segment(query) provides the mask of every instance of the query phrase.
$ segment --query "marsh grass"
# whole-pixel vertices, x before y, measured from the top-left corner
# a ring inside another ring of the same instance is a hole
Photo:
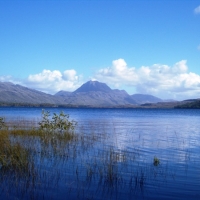
[[[108,143],[116,133],[111,134],[106,131],[109,124],[87,124],[87,126],[73,124],[73,128],[56,126],[53,120],[58,117],[52,119],[48,114],[40,127],[37,121],[29,121],[22,119],[6,122],[0,131],[0,185],[3,195],[8,195],[11,200],[13,196],[19,199],[63,199],[63,196],[73,199],[94,199],[98,196],[101,199],[128,199],[139,198],[143,195],[148,183],[159,185],[161,179],[167,182],[169,172],[160,161],[157,157],[152,158],[150,163],[141,160],[141,153],[137,148],[127,149],[120,149]],[[67,123],[70,121],[67,116]],[[61,117],[66,116],[62,114]]]
[[[14,145],[12,145],[9,139],[9,134],[8,130],[1,130],[0,133],[0,164],[1,170],[11,170],[18,171],[27,170],[29,162],[29,155],[27,150],[22,147],[19,143],[17,143]]]

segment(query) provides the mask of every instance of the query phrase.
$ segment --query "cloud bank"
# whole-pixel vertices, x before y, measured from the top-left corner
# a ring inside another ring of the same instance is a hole
[[[151,66],[142,66],[138,68],[128,66],[124,59],[118,59],[113,61],[110,67],[103,68],[98,70],[89,80],[97,80],[103,82],[107,84],[113,88],[118,88],[127,90],[131,94],[138,93],[147,94],[151,94],[164,99],[174,99],[181,100],[191,98],[200,98],[200,76],[197,74],[188,71],[187,60],[182,60],[176,63],[172,66],[160,64],[155,64]],[[4,82],[9,81],[14,83],[23,85],[27,87],[36,89],[47,93],[54,94],[61,90],[70,91],[74,91],[83,84],[83,77],[77,73],[74,69],[69,69],[62,72],[58,70],[50,70],[44,69],[43,71],[37,74],[32,74],[28,76],[26,80],[17,80],[10,76],[1,76],[0,81]],[[89,79],[85,79],[86,81]]]
[[[188,71],[187,63],[185,59],[176,63],[171,67],[167,65],[157,64],[150,66],[143,66],[137,69],[134,67],[128,67],[124,59],[113,60],[111,67],[101,69],[95,74],[94,78],[100,81],[103,81],[111,85],[120,87],[120,86],[124,85],[128,87],[133,87],[136,89],[137,93],[141,93],[152,94],[162,98],[171,98],[178,99],[191,98],[195,98],[200,97],[200,76],[197,74]]]
[[[69,91],[73,91],[74,90],[82,84],[80,75],[78,76],[76,71],[73,69],[69,70],[65,70],[62,74],[60,71],[56,70],[52,71],[44,69],[41,73],[30,75],[28,77],[26,81],[25,80],[25,85],[39,90],[45,92],[54,94],[55,93],[61,90]]]

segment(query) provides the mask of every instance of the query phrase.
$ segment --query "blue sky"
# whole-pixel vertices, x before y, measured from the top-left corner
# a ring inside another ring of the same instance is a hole
[[[170,99],[200,98],[200,0],[104,0],[66,0],[60,1],[46,0],[41,1],[17,0],[0,0],[0,81],[9,81],[53,94],[60,90],[73,91],[85,82],[92,79],[107,83],[112,88],[125,89],[129,94],[140,93],[152,94],[161,98]]]

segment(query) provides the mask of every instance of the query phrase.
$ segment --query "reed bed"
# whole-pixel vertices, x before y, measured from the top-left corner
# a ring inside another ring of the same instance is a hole
[[[169,169],[168,164],[164,165],[159,155],[151,158],[152,163],[141,161],[142,154],[139,149],[134,148],[134,140],[132,149],[121,149],[114,146],[109,142],[115,133],[115,125],[112,133],[108,132],[106,126],[110,126],[110,124],[91,124],[93,123],[79,125],[74,122],[71,124],[74,128],[58,129],[60,128],[50,129],[47,127],[41,128],[41,121],[28,121],[20,118],[18,121],[10,121],[2,120],[2,125],[0,131],[0,197],[8,199],[65,199],[66,196],[69,199],[136,199],[145,198],[151,195],[152,190],[148,190],[150,183],[154,187],[153,192],[159,191],[161,181],[165,185],[170,180],[174,178],[173,170]],[[67,122],[72,122],[67,118]]]

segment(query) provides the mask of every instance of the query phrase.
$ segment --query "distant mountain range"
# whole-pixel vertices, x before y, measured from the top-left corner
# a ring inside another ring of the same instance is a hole
[[[154,103],[162,101],[162,99],[160,99],[151,95],[130,95],[124,90],[119,90],[115,89],[113,90],[104,83],[103,83],[96,81],[88,81],[79,88],[73,92],[69,93],[70,92],[61,91],[55,94],[55,96],[62,97],[63,99],[65,104],[76,105],[90,106],[101,107],[124,106],[136,105],[144,103]]]
[[[26,104],[35,105],[44,105],[44,104],[57,106],[76,107],[82,107],[80,106],[87,107],[136,107],[141,105],[148,106],[152,104],[158,104],[159,106],[165,103],[163,100],[154,96],[145,94],[136,94],[130,95],[124,90],[112,89],[105,84],[97,81],[88,81],[76,90],[74,92],[60,91],[54,95],[47,94],[39,91],[22,86],[17,84],[18,85],[8,82],[0,82],[0,105],[15,104],[21,104],[28,105]]]

